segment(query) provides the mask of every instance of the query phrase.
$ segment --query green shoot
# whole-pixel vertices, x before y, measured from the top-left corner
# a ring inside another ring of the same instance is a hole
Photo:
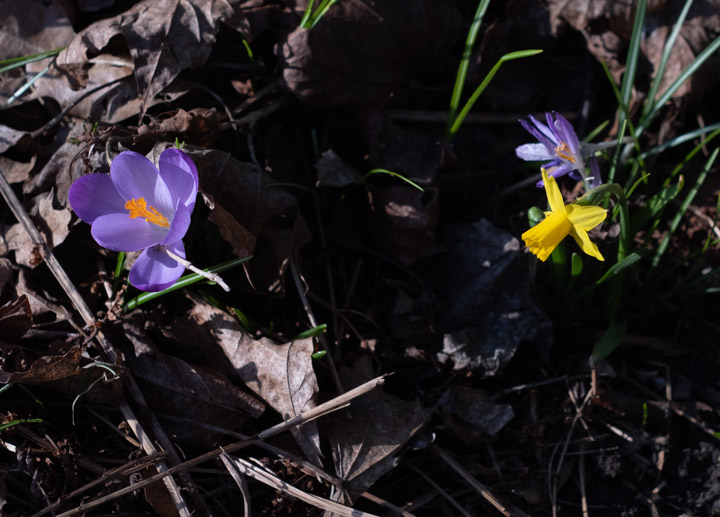
[[[514,60],[534,56],[541,53],[542,49],[531,49],[508,53],[502,56],[491,69],[480,84],[473,93],[455,119],[449,118],[448,123],[449,128],[446,132],[446,140],[451,141],[460,128],[465,118],[472,108],[480,96],[488,86],[503,63]]]
[[[320,325],[304,331],[295,336],[292,340],[297,340],[309,338],[319,336],[325,332],[327,328],[327,324],[320,324]]]
[[[306,29],[312,29],[337,1],[338,0],[322,0],[315,11],[313,13],[314,0],[309,0],[308,4],[305,10],[303,17],[300,22],[299,27]]]
[[[123,307],[126,311],[132,310],[147,302],[174,291],[184,288],[197,282],[206,279],[201,275],[193,273],[182,277],[174,284],[170,287],[162,291],[156,292],[145,292],[128,301]],[[230,269],[250,260],[252,256],[235,259],[204,270],[211,273],[218,273]]]
[[[11,69],[21,67],[27,64],[51,57],[55,56],[67,47],[59,47],[59,48],[30,55],[6,59],[0,61],[0,73],[4,72]]]
[[[468,68],[472,51],[478,36],[480,27],[485,14],[489,6],[490,0],[480,0],[471,25],[466,38],[466,42],[458,69],[456,78],[451,98],[446,130],[446,135],[448,135],[453,122],[459,109],[463,90],[465,85]]]

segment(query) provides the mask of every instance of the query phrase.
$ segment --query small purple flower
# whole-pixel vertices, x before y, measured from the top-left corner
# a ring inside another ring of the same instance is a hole
[[[188,229],[198,190],[198,173],[195,165],[185,153],[173,148],[164,151],[159,158],[159,169],[144,156],[132,151],[121,152],[113,161],[109,175],[96,173],[78,178],[71,186],[68,195],[71,206],[80,219],[92,225],[91,233],[96,242],[106,248],[117,251],[134,251],[143,250],[132,267],[129,276],[130,284],[143,291],[160,291],[174,284],[184,271],[185,267],[164,252],[165,248],[185,259],[185,252],[182,240]]]
[[[568,174],[575,180],[585,179],[590,183],[590,187],[600,183],[599,172],[595,158],[591,156],[597,149],[593,146],[581,144],[572,126],[566,118],[556,112],[546,113],[547,126],[529,114],[530,123],[526,120],[519,120],[520,124],[540,142],[524,144],[516,148],[516,155],[520,158],[527,161],[540,161],[549,160],[541,166],[551,176],[557,177]],[[591,174],[586,177],[584,157],[590,155]],[[538,188],[543,186],[542,181],[538,183]]]

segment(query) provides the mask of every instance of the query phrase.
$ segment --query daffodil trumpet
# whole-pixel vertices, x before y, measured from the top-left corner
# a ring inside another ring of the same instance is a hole
[[[569,235],[573,237],[583,252],[601,261],[605,260],[596,244],[591,241],[587,232],[604,221],[607,215],[607,211],[601,207],[592,205],[586,206],[575,203],[565,205],[561,192],[554,177],[548,175],[546,170],[542,169],[543,182],[551,211],[545,212],[545,219],[522,234],[522,238],[529,250],[542,261],[546,260],[561,241]]]

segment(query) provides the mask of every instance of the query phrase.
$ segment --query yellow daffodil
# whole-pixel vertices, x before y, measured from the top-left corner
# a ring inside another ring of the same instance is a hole
[[[601,261],[605,261],[598,248],[590,239],[587,232],[602,222],[606,216],[606,210],[598,206],[583,206],[576,204],[565,205],[561,192],[554,177],[548,175],[546,171],[542,168],[542,176],[551,211],[545,212],[546,218],[523,234],[522,238],[530,251],[538,257],[541,261],[545,261],[555,248],[568,234],[573,237],[583,252]]]

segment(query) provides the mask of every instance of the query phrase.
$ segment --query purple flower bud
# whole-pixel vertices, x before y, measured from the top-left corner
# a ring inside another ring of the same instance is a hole
[[[96,173],[78,178],[70,188],[68,197],[71,205],[78,217],[91,225],[91,234],[98,244],[106,248],[117,251],[134,251],[143,250],[131,269],[129,279],[132,285],[144,291],[157,291],[165,289],[175,283],[185,268],[165,253],[163,247],[184,258],[185,254],[182,240],[189,226],[198,188],[198,173],[195,165],[185,153],[173,148],[164,151],[159,158],[159,168],[141,154],[129,151],[123,152],[112,161],[110,175]]]

